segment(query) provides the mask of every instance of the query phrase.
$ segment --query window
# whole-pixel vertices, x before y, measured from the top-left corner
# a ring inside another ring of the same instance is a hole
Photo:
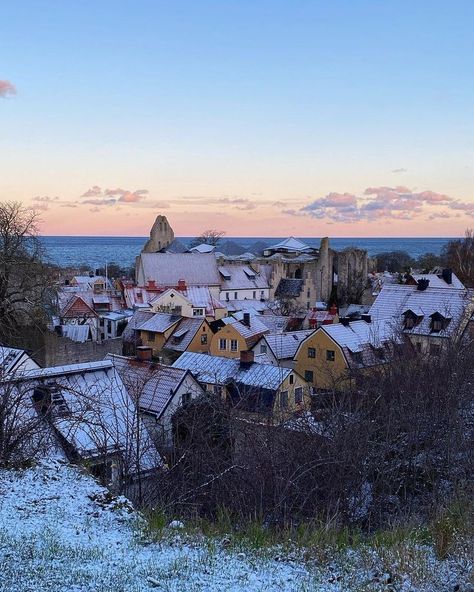
[[[311,297],[311,293],[309,288],[308,287],[307,294],[307,298],[310,298]]]
[[[431,315],[430,331],[436,333],[437,333],[445,329],[449,323],[450,319],[445,317],[441,313],[436,312]]]
[[[289,384],[292,384],[290,385],[294,384],[294,375],[292,374],[290,374],[289,379]]]
[[[189,392],[185,392],[187,393],[183,393],[181,398],[182,400],[182,406],[184,406],[188,405],[191,401],[191,393]]]
[[[65,400],[63,395],[57,386],[49,386],[41,387],[41,386],[34,389],[32,397],[35,407],[43,416],[49,412],[56,416],[61,416],[68,415],[70,411]]]
[[[193,311],[193,316],[204,316],[204,309],[200,308],[194,308]]]
[[[222,339],[219,339],[219,350],[223,351],[227,349],[227,341],[228,340],[220,338]]]
[[[314,379],[313,371],[307,370],[305,370],[304,377],[306,381],[312,383]]]
[[[220,385],[214,385],[213,387],[213,391],[215,395],[221,396],[222,394],[222,386]]]
[[[230,344],[230,348],[232,352],[234,352],[238,351],[238,341],[234,339],[231,339]]]
[[[422,343],[420,342],[416,342],[416,348],[419,353],[423,352],[422,351]]]
[[[316,348],[312,347],[308,347],[307,353],[307,357],[310,358],[316,358]]]
[[[335,351],[333,350],[326,350],[326,360],[329,361],[334,362],[335,360]]]
[[[230,296],[229,292],[226,292],[226,300],[229,301],[230,297]]]
[[[296,387],[294,391],[294,394],[295,404],[299,404],[302,403],[303,399],[303,388],[301,387]]]
[[[260,353],[262,354],[266,354],[267,352],[267,345],[264,343],[263,342],[260,346]]]
[[[441,352],[441,346],[438,344],[430,344],[430,354],[435,356],[439,356]]]
[[[260,293],[260,297],[263,298],[265,293],[264,290],[261,290]]]
[[[288,391],[281,391],[280,396],[280,408],[282,408],[283,409],[288,407]]]
[[[147,332],[147,337],[148,341],[153,342],[155,341],[155,333],[153,332]]]
[[[238,298],[238,293],[236,292],[234,292],[234,299],[237,300]]]
[[[206,345],[208,342],[208,338],[207,334],[201,334],[201,345]]]
[[[256,299],[256,291],[253,291],[253,299]]]
[[[421,321],[423,319],[423,315],[418,315],[414,312],[412,310],[408,310],[403,313],[404,320],[403,321],[404,329],[408,329],[408,330],[412,329],[418,325]]]

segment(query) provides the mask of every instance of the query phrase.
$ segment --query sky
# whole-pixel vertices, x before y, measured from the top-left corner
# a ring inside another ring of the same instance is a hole
[[[276,0],[108,1],[21,0],[1,4],[0,32],[0,201],[15,200],[38,210],[43,234],[145,236],[158,214],[166,215],[177,236],[193,236],[212,227],[233,236],[458,236],[474,224],[474,7],[472,0],[370,0]]]

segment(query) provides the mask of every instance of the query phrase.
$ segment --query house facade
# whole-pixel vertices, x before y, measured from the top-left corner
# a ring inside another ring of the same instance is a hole
[[[389,323],[373,323],[368,316],[366,320],[352,321],[344,318],[342,323],[322,326],[309,334],[300,344],[295,355],[295,370],[303,376],[306,381],[314,387],[314,392],[341,390],[349,387],[351,383],[352,373],[359,371],[367,372],[389,362],[393,348],[394,335]]]
[[[391,324],[393,330],[403,336],[411,342],[418,353],[430,355],[437,355],[450,343],[454,343],[461,339],[465,332],[470,330],[471,320],[474,310],[474,292],[463,287],[461,283],[445,284],[438,281],[432,286],[429,277],[420,277],[412,284],[405,285],[393,284],[385,285],[380,292],[370,310],[371,317],[376,321],[384,321]]]
[[[242,322],[230,317],[223,319],[226,323],[214,333],[210,344],[209,353],[214,356],[218,356],[230,358],[240,358],[241,352],[250,350],[263,334],[269,333],[267,326],[260,322],[257,317],[252,316],[248,313],[244,313]]]
[[[298,373],[291,369],[265,364],[254,363],[253,352],[243,352],[240,359],[234,359],[191,353],[185,353],[174,363],[172,367],[189,370],[200,384],[209,392],[222,397],[238,412],[253,418],[266,417],[278,422],[285,420],[291,415],[309,409],[310,403],[310,397],[308,385]]]

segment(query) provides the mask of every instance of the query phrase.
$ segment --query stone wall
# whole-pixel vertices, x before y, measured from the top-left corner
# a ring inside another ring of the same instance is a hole
[[[118,354],[122,354],[122,337],[105,340],[100,343],[90,341],[82,343],[75,342],[65,337],[60,336],[53,332],[47,331],[43,332],[26,329],[18,339],[10,345],[22,348],[28,350],[37,363],[44,367],[48,367],[103,360],[108,353]]]

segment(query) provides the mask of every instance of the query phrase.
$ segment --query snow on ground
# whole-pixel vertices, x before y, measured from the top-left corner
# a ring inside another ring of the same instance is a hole
[[[468,589],[469,571],[472,567],[467,560],[437,562],[430,549],[415,547],[398,559],[395,553],[384,554],[370,549],[344,552],[321,563],[312,558],[307,561],[287,553],[269,552],[264,558],[249,551],[242,553],[225,549],[219,543],[203,540],[190,540],[178,529],[173,531],[159,543],[147,540],[143,534],[143,522],[125,498],[113,498],[90,477],[79,470],[57,461],[46,461],[35,467],[19,471],[0,470],[0,591],[17,592],[97,592],[179,591],[242,592],[273,591],[368,592],[396,590],[404,591],[443,592]]]

